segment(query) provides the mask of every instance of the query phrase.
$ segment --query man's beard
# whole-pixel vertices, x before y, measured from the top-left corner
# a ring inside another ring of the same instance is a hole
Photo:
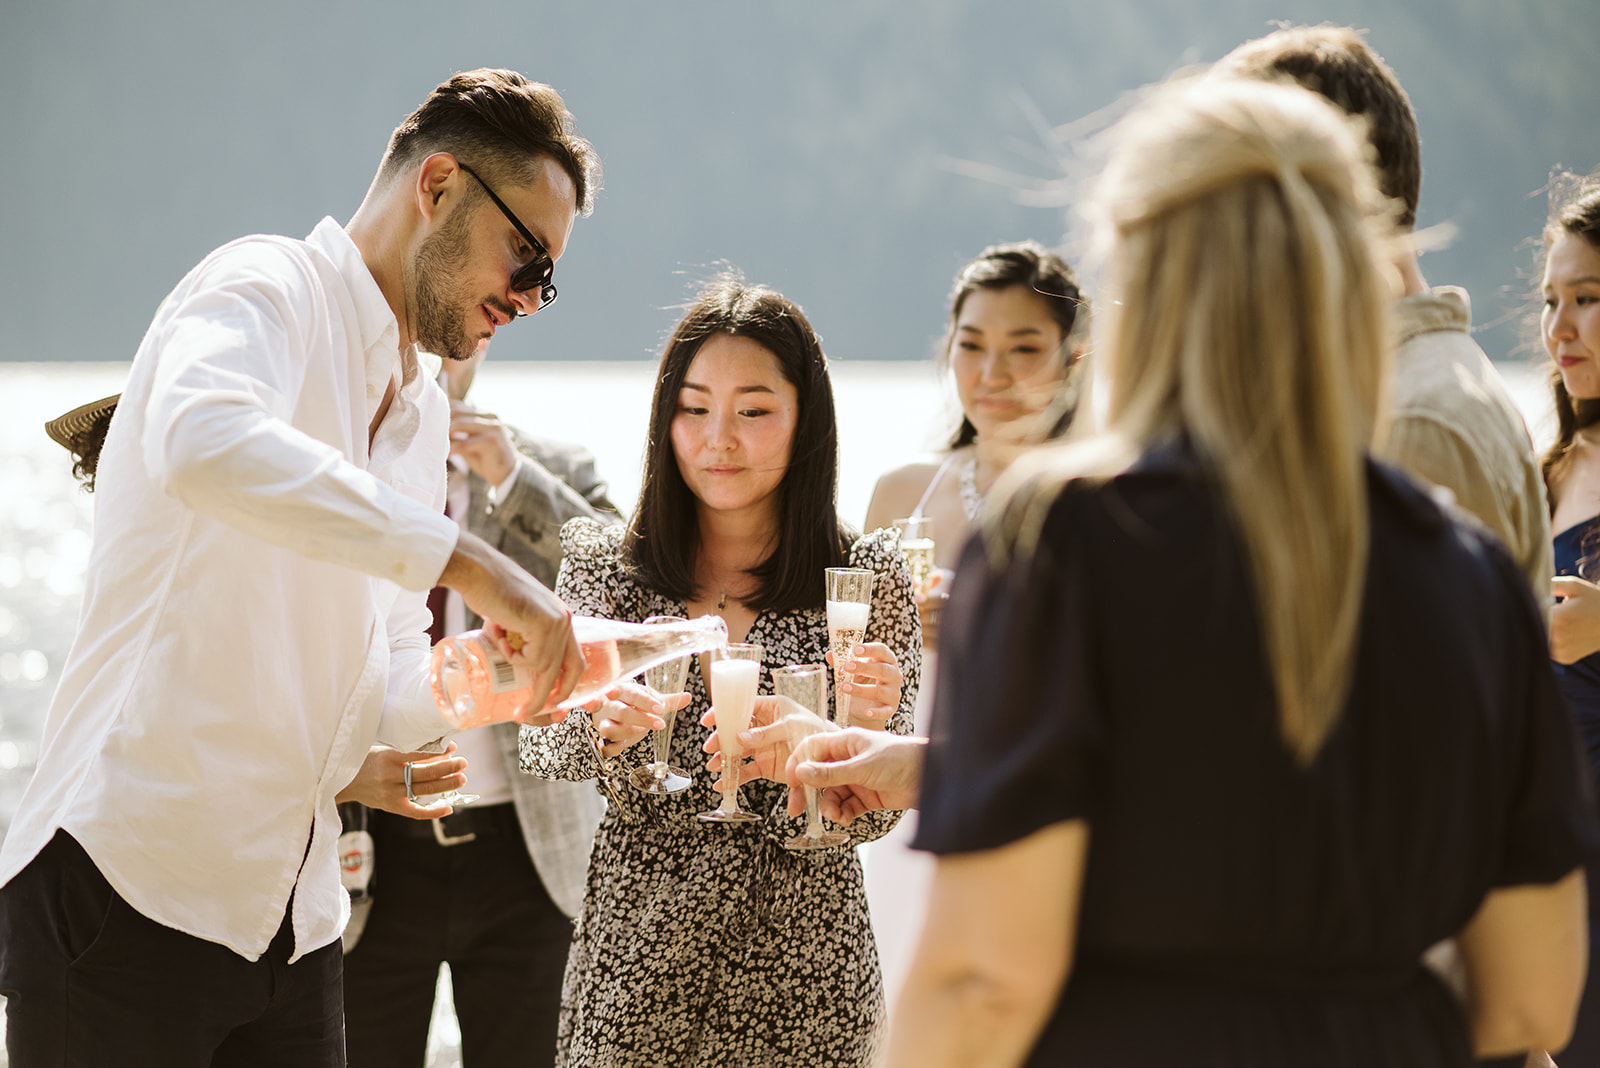
[[[453,214],[438,231],[425,239],[407,265],[405,283],[413,308],[415,341],[421,350],[452,360],[465,360],[474,354],[479,339],[466,337],[465,328],[465,301],[460,291],[451,283],[468,260],[470,239],[466,204],[459,204]]]

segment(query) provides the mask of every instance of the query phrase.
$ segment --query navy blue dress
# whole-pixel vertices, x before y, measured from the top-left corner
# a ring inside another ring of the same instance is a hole
[[[1129,472],[1100,485],[1073,485],[1054,502],[1035,553],[991,570],[979,545],[968,545],[948,608],[916,846],[941,854],[1000,847],[1056,822],[1084,818],[1091,828],[1074,969],[1028,1064],[1460,1068],[1474,1063],[1465,1019],[1455,999],[1419,959],[1430,945],[1461,930],[1492,887],[1557,881],[1600,849],[1600,834],[1577,739],[1550,668],[1541,618],[1518,568],[1493,540],[1450,520],[1404,477],[1373,462],[1367,472],[1372,538],[1351,694],[1341,719],[1310,766],[1298,766],[1281,740],[1247,562],[1215,482],[1192,452],[1178,445],[1153,451]]]
[[[1586,987],[1572,1041],[1558,1059],[1562,1068],[1600,1068],[1600,864],[1591,863],[1588,874],[1590,941],[1590,981]],[[1554,664],[1558,683],[1577,724],[1591,769],[1600,777],[1600,653],[1595,653],[1571,665]],[[1591,579],[1600,578],[1600,517],[1595,517],[1562,531],[1554,537],[1554,561],[1557,575],[1575,575]]]

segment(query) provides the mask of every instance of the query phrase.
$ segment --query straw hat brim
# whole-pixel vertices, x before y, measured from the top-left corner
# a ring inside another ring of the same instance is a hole
[[[115,409],[120,397],[119,393],[88,403],[46,422],[45,431],[53,441],[70,451],[76,451],[75,446],[84,433],[103,418],[108,418]]]

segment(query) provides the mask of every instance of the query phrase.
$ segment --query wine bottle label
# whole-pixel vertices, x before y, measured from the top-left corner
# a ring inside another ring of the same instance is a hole
[[[492,648],[487,648],[486,658],[490,671],[491,692],[498,694],[519,688],[516,669],[514,665]]]

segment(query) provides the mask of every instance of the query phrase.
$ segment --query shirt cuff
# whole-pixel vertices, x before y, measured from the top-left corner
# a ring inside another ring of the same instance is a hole
[[[402,588],[413,591],[425,591],[435,586],[454,553],[462,529],[455,519],[404,497],[395,514],[390,536],[386,538],[380,553],[384,558],[372,573],[394,582]]]
[[[510,473],[502,482],[488,488],[488,502],[491,507],[496,505],[509,494],[516,481],[523,462],[520,452],[515,459]]]

